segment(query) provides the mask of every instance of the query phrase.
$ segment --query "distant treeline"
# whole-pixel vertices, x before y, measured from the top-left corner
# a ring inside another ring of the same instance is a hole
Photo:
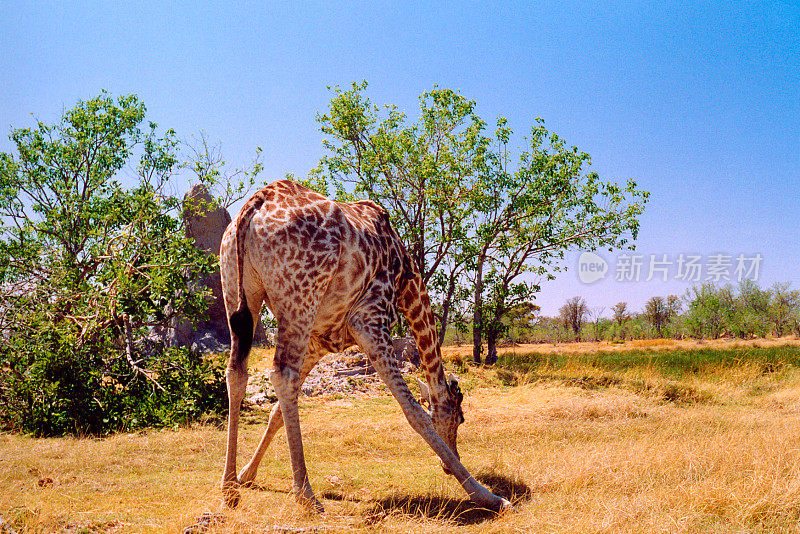
[[[580,295],[567,300],[556,317],[538,315],[538,307],[529,303],[518,307],[508,316],[507,333],[503,341],[508,344],[529,343],[551,343],[571,341],[621,341],[634,339],[675,338],[713,339],[723,337],[748,338],[774,336],[800,335],[800,290],[791,289],[791,283],[777,283],[768,288],[761,288],[753,280],[746,280],[737,286],[705,284],[693,287],[684,295],[655,296],[648,301],[642,311],[631,310],[627,302],[620,302],[610,308],[590,306]],[[463,344],[468,338],[468,332],[450,330],[446,342]]]

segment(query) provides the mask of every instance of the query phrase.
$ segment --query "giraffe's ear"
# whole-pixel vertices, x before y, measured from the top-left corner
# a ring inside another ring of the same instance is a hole
[[[413,266],[410,259],[406,253],[403,258],[403,270],[402,274],[405,281],[407,281],[415,278],[415,274],[413,270]]]
[[[463,395],[460,389],[459,384],[459,380],[458,376],[453,373],[449,373],[447,378],[448,384],[448,388],[450,392],[456,399],[459,405],[460,405],[463,400]]]
[[[420,390],[421,400],[421,404],[427,404],[429,407],[431,404],[431,400],[429,387],[423,382],[418,379],[416,380]]]

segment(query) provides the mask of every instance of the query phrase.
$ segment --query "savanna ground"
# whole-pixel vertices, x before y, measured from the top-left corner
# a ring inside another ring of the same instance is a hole
[[[219,487],[225,443],[221,420],[180,429],[116,435],[105,439],[38,439],[12,434],[0,434],[0,514],[15,532],[180,532],[205,513],[216,514],[210,532],[799,532],[800,523],[800,341],[786,338],[751,342],[635,342],[625,345],[594,346],[585,344],[507,348],[498,368],[469,367],[469,347],[444,349],[449,368],[461,370],[467,422],[461,427],[459,448],[464,464],[483,482],[516,502],[516,511],[498,517],[473,507],[455,481],[443,473],[433,453],[409,427],[396,403],[387,394],[359,397],[304,398],[301,415],[311,482],[327,509],[325,516],[311,516],[297,506],[289,494],[291,472],[284,434],[280,433],[262,463],[255,488],[244,489],[237,510],[222,509]],[[240,466],[246,462],[264,428],[267,412],[255,410],[248,413],[240,441]],[[270,353],[261,351],[253,365],[265,366]]]

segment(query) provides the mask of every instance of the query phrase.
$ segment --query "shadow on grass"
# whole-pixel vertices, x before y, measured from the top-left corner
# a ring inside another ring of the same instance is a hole
[[[287,494],[291,493],[290,489],[286,488],[275,488],[270,486],[260,485],[252,481],[241,484],[241,488],[253,490],[263,492],[267,492],[282,493]]]
[[[496,517],[496,512],[482,507],[467,499],[450,498],[437,495],[419,495],[396,493],[374,502],[362,515],[373,523],[386,516],[397,512],[414,516],[452,522],[459,525],[471,525]],[[494,470],[478,473],[475,478],[486,486],[492,492],[516,504],[531,498],[531,488],[519,479],[506,476]],[[336,500],[359,501],[352,498],[332,492],[326,492],[322,496],[327,499]]]

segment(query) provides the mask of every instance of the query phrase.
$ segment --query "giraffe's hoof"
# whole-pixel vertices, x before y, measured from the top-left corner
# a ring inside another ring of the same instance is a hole
[[[237,480],[240,485],[244,487],[249,487],[255,479],[256,474],[255,470],[251,470],[248,465],[238,474]]]
[[[224,500],[225,506],[231,509],[235,509],[237,507],[240,500],[240,494],[237,490],[233,490],[228,492],[224,495]]]
[[[315,513],[320,515],[325,513],[324,505],[310,492],[306,493],[305,492],[295,491],[295,498],[297,502],[303,506],[310,512]]]
[[[498,496],[492,495],[493,498],[490,500],[486,500],[479,502],[481,506],[487,509],[495,512],[498,514],[502,514],[515,511],[515,508],[511,502],[504,498]]]
[[[223,485],[223,501],[225,506],[229,508],[233,509],[237,507],[240,499],[240,493],[236,487],[236,482],[230,482]]]
[[[310,503],[309,508],[310,510],[319,515],[321,515],[325,513],[325,509],[321,502],[319,502],[315,497],[314,502]]]
[[[513,504],[509,501],[503,498],[501,498],[501,500],[498,511],[496,511],[500,514],[508,512],[512,512],[515,511]]]
[[[306,508],[310,512],[316,514],[321,515],[325,513],[325,508],[319,500],[314,497],[309,499],[302,497],[298,498],[298,502]]]

